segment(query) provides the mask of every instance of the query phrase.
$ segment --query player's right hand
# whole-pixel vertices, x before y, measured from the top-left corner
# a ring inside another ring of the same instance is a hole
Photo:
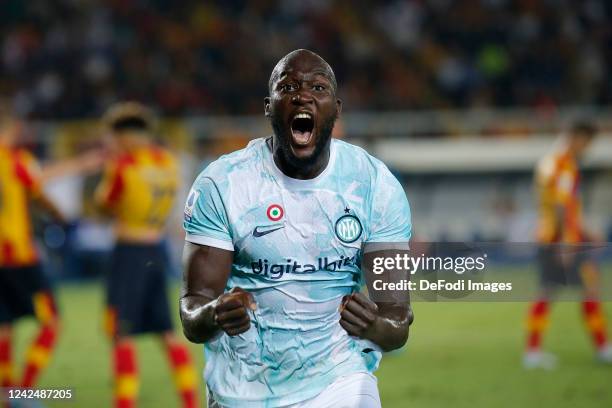
[[[255,310],[256,304],[252,294],[236,286],[229,292],[219,296],[215,309],[215,321],[221,330],[231,336],[234,336],[246,332],[250,327],[250,319],[248,309]]]

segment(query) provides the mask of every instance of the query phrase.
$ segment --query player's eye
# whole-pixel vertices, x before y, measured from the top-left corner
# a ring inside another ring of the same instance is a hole
[[[290,83],[286,83],[286,84],[281,85],[281,90],[286,92],[290,92],[296,90],[297,88],[298,87],[294,84]]]
[[[316,92],[321,92],[326,90],[326,87],[323,85],[319,84],[315,84],[314,86],[313,84],[313,90],[318,91]]]

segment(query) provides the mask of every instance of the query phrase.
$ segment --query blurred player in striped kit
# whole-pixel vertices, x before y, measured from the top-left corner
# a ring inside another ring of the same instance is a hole
[[[30,209],[31,204],[44,211],[60,224],[64,224],[64,218],[43,192],[40,180],[40,172],[37,162],[29,152],[17,147],[18,140],[22,126],[20,120],[14,116],[7,104],[0,103],[0,386],[6,387],[10,386],[33,387],[40,373],[48,365],[58,334],[59,320],[54,298],[49,282],[43,272],[35,245]],[[11,344],[14,324],[19,318],[34,315],[39,323],[39,331],[27,352],[24,372],[21,379],[15,378],[12,362]]]
[[[612,348],[607,340],[605,320],[598,293],[599,272],[595,263],[589,256],[588,251],[580,251],[577,246],[594,240],[591,234],[585,231],[582,216],[582,205],[580,197],[580,176],[579,161],[598,131],[588,122],[581,121],[575,123],[562,141],[560,147],[539,162],[536,171],[536,187],[538,192],[539,208],[538,239],[540,246],[538,256],[540,273],[541,295],[529,310],[527,348],[524,357],[524,367],[529,368],[553,368],[556,362],[555,355],[541,351],[542,336],[548,324],[549,308],[556,287],[564,285],[581,285],[584,291],[583,314],[586,325],[595,346],[597,360],[606,363],[612,363]]]
[[[103,179],[96,192],[96,200],[102,209],[114,219],[117,240],[107,286],[107,329],[113,340],[113,357],[115,381],[115,406],[119,408],[135,407],[139,386],[137,365],[133,337],[145,333],[154,333],[159,335],[167,353],[184,407],[196,407],[196,375],[187,349],[173,333],[168,301],[165,273],[167,266],[166,250],[163,244],[166,223],[174,202],[178,186],[178,173],[177,164],[172,154],[155,143],[152,138],[153,119],[151,114],[143,105],[127,102],[112,106],[103,120],[111,134],[115,149],[114,156],[107,165]]]

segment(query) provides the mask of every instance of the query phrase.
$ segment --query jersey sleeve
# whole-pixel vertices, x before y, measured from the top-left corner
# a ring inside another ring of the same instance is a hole
[[[372,218],[370,231],[366,243],[373,243],[380,242],[401,244],[403,249],[408,249],[408,243],[412,234],[412,227],[410,206],[404,190],[399,182],[385,166],[380,172],[376,180],[372,205],[371,216]]]
[[[233,251],[234,247],[232,241],[227,213],[220,190],[214,180],[203,174],[197,178],[189,194],[185,205],[184,214],[184,228],[186,232],[186,241],[201,245],[205,245],[222,249]]]
[[[16,173],[17,177],[26,188],[34,197],[41,193],[41,189],[40,176],[41,172],[40,167],[33,155],[25,151],[20,151],[16,163]]]
[[[537,168],[537,172],[536,177],[538,184],[548,196],[547,198],[555,205],[560,206],[565,206],[571,201],[575,194],[576,173],[571,167],[565,166],[560,160],[553,157],[548,157],[543,160]]]
[[[122,168],[117,162],[115,162],[108,165],[105,170],[102,179],[95,192],[95,197],[96,203],[102,207],[111,207],[120,199],[124,186]]]

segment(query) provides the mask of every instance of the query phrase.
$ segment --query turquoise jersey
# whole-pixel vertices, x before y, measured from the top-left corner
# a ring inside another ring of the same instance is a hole
[[[362,371],[374,371],[379,365],[381,350],[371,342],[350,336],[339,324],[339,306],[343,296],[360,290],[364,281],[360,267],[363,242],[393,242],[407,245],[411,235],[411,217],[408,201],[401,185],[384,164],[356,146],[332,139],[329,162],[325,170],[314,179],[300,180],[287,177],[277,168],[265,139],[256,139],[242,150],[223,156],[211,164],[197,177],[187,199],[184,224],[187,242],[235,251],[226,291],[238,286],[252,293],[258,308],[251,313],[251,328],[243,334],[231,337],[222,332],[205,344],[206,369],[204,374],[208,388],[218,402],[228,406],[278,407],[303,401],[315,396],[340,376]]]

